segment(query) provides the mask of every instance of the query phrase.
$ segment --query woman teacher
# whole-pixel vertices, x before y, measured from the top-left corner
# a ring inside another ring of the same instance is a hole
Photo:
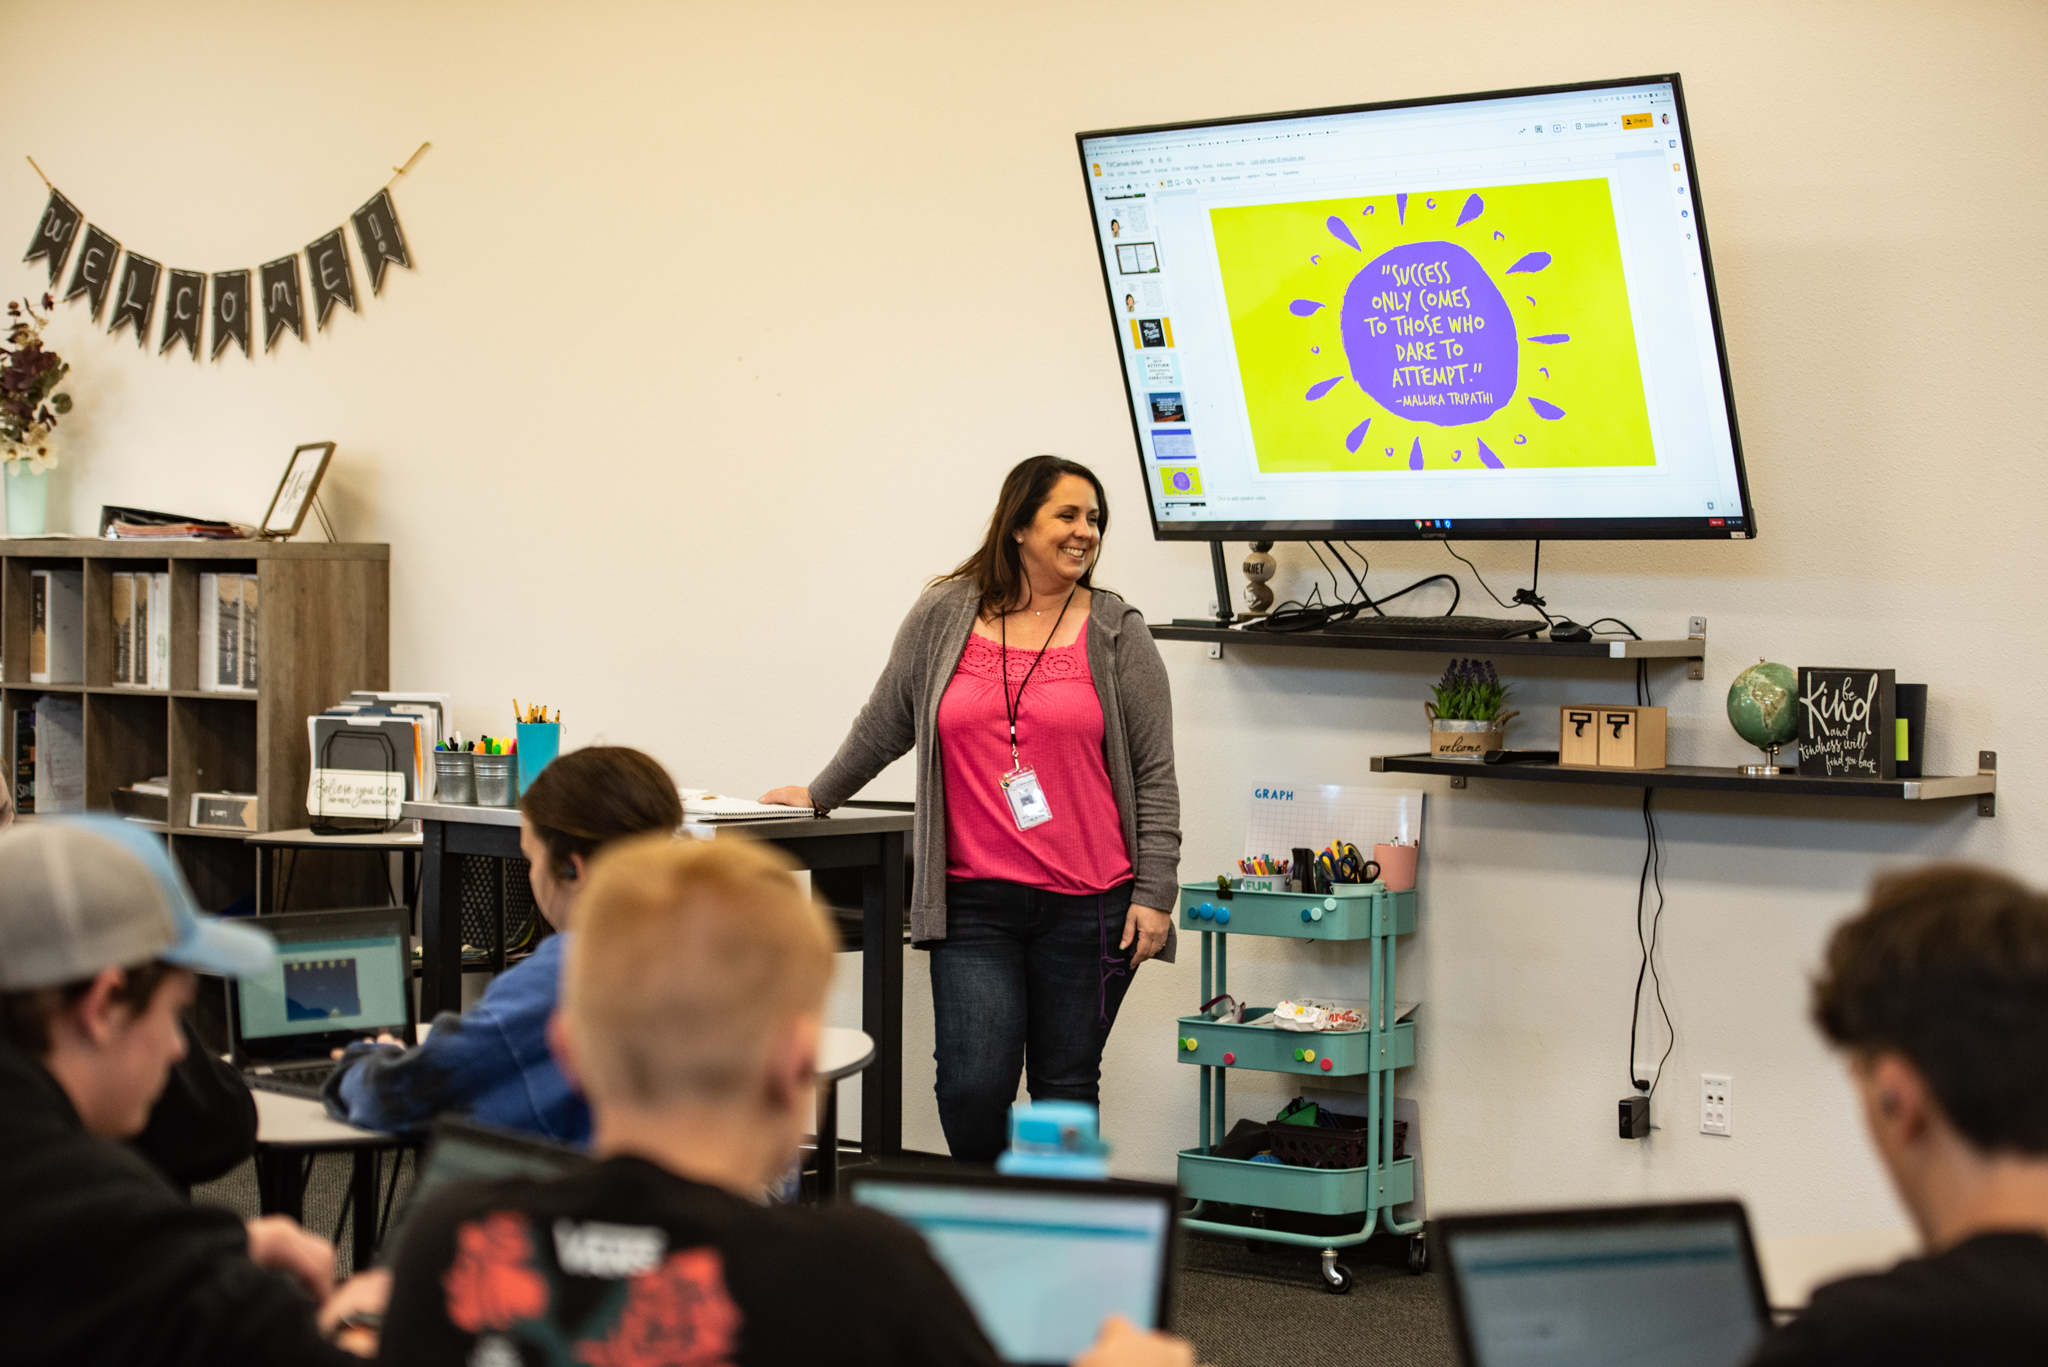
[[[1168,679],[1140,612],[1090,581],[1109,520],[1104,489],[1086,466],[1036,455],[1009,472],[980,549],[925,591],[900,627],[883,674],[838,753],[808,787],[777,788],[762,800],[826,811],[844,802],[913,745],[918,753],[911,926],[914,945],[929,951],[935,1013],[938,1109],[953,1157],[990,1162],[1007,1146],[1007,1115],[1022,1067],[1033,1099],[1097,1102],[1102,1051],[1135,967],[1152,957],[1171,961],[1180,834]]]

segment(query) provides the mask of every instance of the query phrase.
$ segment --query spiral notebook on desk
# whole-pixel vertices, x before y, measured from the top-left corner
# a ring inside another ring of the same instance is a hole
[[[803,809],[784,805],[766,804],[751,800],[717,794],[707,790],[681,789],[680,793],[686,822],[722,822],[800,818],[810,814]]]

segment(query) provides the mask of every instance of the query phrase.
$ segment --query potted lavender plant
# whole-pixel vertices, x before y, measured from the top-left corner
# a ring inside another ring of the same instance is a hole
[[[5,465],[7,531],[11,535],[41,534],[47,520],[47,472],[58,463],[53,433],[59,415],[68,413],[72,405],[69,395],[56,389],[70,367],[43,345],[42,330],[55,300],[45,293],[40,314],[28,299],[7,303],[9,322],[4,342],[0,342],[0,463]]]
[[[1503,711],[1511,688],[1501,681],[1492,663],[1467,659],[1451,661],[1440,681],[1433,686],[1434,701],[1424,703],[1431,727],[1431,754],[1433,758],[1479,761],[1487,751],[1502,749],[1505,724],[1519,713]]]

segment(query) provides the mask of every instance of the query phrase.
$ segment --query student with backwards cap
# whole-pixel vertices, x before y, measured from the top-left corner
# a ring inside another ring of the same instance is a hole
[[[0,1212],[0,1353],[11,1364],[313,1364],[354,1360],[323,1336],[350,1313],[377,1309],[389,1283],[375,1272],[334,1291],[332,1246],[280,1216],[245,1222],[225,1210],[193,1206],[125,1142],[141,1132],[171,1068],[187,1048],[178,1017],[193,995],[196,972],[240,976],[262,971],[272,959],[267,935],[200,915],[160,841],[131,824],[105,817],[50,818],[0,834]]]
[[[449,1113],[575,1145],[587,1142],[591,1130],[588,1108],[551,1059],[544,1034],[555,1007],[562,960],[589,862],[607,843],[625,836],[675,832],[683,817],[678,789],[657,761],[630,747],[589,747],[558,757],[537,776],[521,799],[520,845],[530,864],[530,882],[539,911],[560,934],[543,939],[532,955],[497,977],[466,1013],[441,1012],[424,1044],[408,1051],[390,1037],[350,1046],[324,1088],[328,1110],[344,1122],[387,1132],[422,1132],[437,1115]]]
[[[380,1360],[392,1364],[631,1364],[996,1367],[997,1356],[962,1298],[915,1233],[876,1211],[848,1205],[824,1210],[759,1204],[762,1189],[786,1169],[811,1116],[821,1012],[831,973],[835,938],[776,853],[741,838],[709,843],[637,840],[599,857],[582,898],[550,1042],[592,1102],[597,1167],[575,1176],[452,1186],[423,1203],[400,1249]],[[1113,1321],[1081,1363],[1086,1367],[1185,1367],[1193,1358],[1185,1342]]]

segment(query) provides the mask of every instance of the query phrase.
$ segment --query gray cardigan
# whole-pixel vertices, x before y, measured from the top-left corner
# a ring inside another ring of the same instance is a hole
[[[977,591],[965,581],[949,581],[925,590],[896,635],[886,667],[837,754],[809,785],[813,804],[826,811],[843,804],[892,761],[915,747],[918,753],[910,919],[914,943],[946,938],[946,824],[944,775],[937,734],[938,705],[962,657],[978,611]],[[1134,903],[1173,912],[1177,904],[1176,879],[1180,844],[1178,792],[1173,755],[1170,686],[1163,664],[1140,612],[1100,587],[1092,592],[1087,638],[1088,663],[1103,714],[1105,762],[1135,874]],[[1176,940],[1171,931],[1161,959],[1172,962]]]

